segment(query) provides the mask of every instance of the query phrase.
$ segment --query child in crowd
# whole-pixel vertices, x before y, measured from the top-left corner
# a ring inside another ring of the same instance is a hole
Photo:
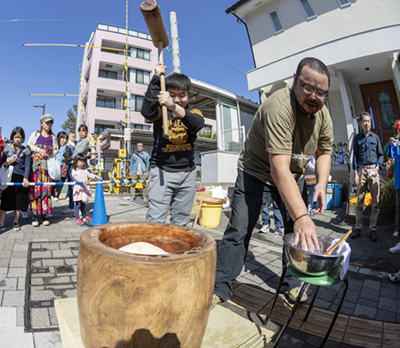
[[[25,140],[25,133],[22,127],[15,127],[12,131],[10,136],[11,144],[6,146],[2,154],[0,164],[6,166],[13,166],[13,170],[11,182],[18,183],[23,183],[23,186],[10,186],[5,189],[2,194],[0,218],[0,231],[4,231],[5,227],[4,223],[7,211],[15,211],[13,226],[14,230],[16,231],[20,230],[19,221],[20,210],[28,210],[29,198],[29,177],[31,158],[30,150],[22,145]]]
[[[89,223],[93,220],[86,214],[86,205],[88,201],[91,194],[88,178],[101,180],[100,176],[92,174],[87,170],[87,165],[86,156],[81,153],[76,153],[73,164],[72,176],[75,182],[84,182],[84,185],[74,185],[73,192],[73,200],[75,203],[75,207],[74,212],[77,225],[82,225],[85,223]],[[79,216],[79,212],[80,210],[83,218],[82,221]]]
[[[72,155],[67,167],[67,182],[74,182],[73,178],[71,174],[72,170],[72,165],[75,157],[78,152],[86,156],[88,152],[89,148],[89,142],[87,138],[88,128],[85,124],[81,124],[78,129],[79,133],[80,140],[76,143],[73,156]],[[68,191],[69,207],[65,209],[62,213],[67,214],[74,212],[73,191],[72,186],[68,186]],[[72,142],[74,138],[75,133],[70,132],[71,138],[68,143],[69,147]]]
[[[0,153],[3,152],[3,151],[5,147],[5,145],[3,139],[1,135],[1,132],[0,135]]]
[[[70,131],[68,135],[68,144],[67,142],[68,147],[74,151],[75,150],[76,142],[76,133],[74,131]]]
[[[1,131],[0,134],[0,155],[3,151],[5,146],[3,139],[1,135]],[[1,200],[1,195],[2,191],[0,189],[0,198]],[[1,164],[0,167],[1,169]]]
[[[58,145],[59,147],[59,151],[56,156],[57,159],[60,164],[61,168],[62,169],[65,164],[65,161],[69,161],[74,152],[71,147],[66,144],[69,142],[67,133],[63,131],[62,131],[57,134]],[[53,186],[52,194],[56,202],[59,198],[60,194],[62,190],[63,185],[55,185],[57,186]],[[60,182],[64,182],[66,179],[65,175],[61,177]]]

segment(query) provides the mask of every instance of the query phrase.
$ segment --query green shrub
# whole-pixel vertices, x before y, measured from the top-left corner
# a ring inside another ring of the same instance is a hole
[[[395,197],[394,180],[393,178],[388,180],[381,186],[380,194],[381,200],[380,209],[383,214],[388,218],[390,219],[394,219],[395,217]]]
[[[217,134],[212,132],[211,130],[207,130],[203,129],[204,130],[200,130],[197,134],[197,136],[202,138],[217,139]]]

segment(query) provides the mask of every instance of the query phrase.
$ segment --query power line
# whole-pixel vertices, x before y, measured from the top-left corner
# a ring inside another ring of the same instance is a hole
[[[231,83],[229,84],[234,85],[246,91],[246,92],[250,92],[247,89],[243,88],[243,86],[236,84],[229,80],[228,80],[221,76],[215,74],[203,69],[201,69],[196,66],[191,65],[184,62],[181,64],[189,66],[196,69],[214,76],[225,81]]]
[[[0,23],[20,22],[37,21],[46,21],[65,22],[71,22],[82,23],[95,24],[99,24],[96,22],[85,21],[75,20],[57,19],[12,19],[10,20],[0,20]]]
[[[0,20],[0,23],[4,23],[23,22],[34,21],[38,22],[42,21],[45,22],[47,21],[52,22],[50,21],[57,22],[68,22],[79,23],[94,24],[98,25],[99,23],[98,22],[84,21],[78,20],[58,19],[13,19],[9,20]],[[130,28],[130,30],[133,30],[140,31],[148,33],[148,29]],[[110,24],[110,26],[120,27],[121,26],[117,25]]]
[[[5,98],[3,95],[2,97],[1,95],[0,100],[11,101],[28,101],[32,102],[33,99],[31,98]],[[66,102],[70,103],[71,101],[66,99],[62,99],[56,100],[58,99],[39,98],[41,99],[35,99],[36,102],[40,101],[54,102]]]
[[[35,77],[0,77],[0,81],[2,79],[27,79],[44,80],[50,80],[67,81],[76,81],[80,79],[71,79],[53,78]]]
[[[179,41],[182,43],[205,54],[211,57],[228,66],[235,70],[244,75],[246,75],[245,73],[241,71],[229,64],[210,54],[195,47],[182,41]]]
[[[79,96],[79,94],[29,94],[29,96],[64,96],[69,97],[73,96],[74,97]],[[82,95],[82,97],[96,97],[96,98],[99,96]]]

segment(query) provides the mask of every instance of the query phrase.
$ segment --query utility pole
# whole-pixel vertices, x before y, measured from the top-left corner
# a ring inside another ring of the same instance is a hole
[[[129,130],[129,139],[127,142],[127,156],[128,160],[130,158],[131,150],[131,137],[130,118],[130,109],[131,95],[131,91],[132,90],[128,89],[127,98],[128,111],[126,120],[127,126]]]
[[[86,60],[89,42],[87,42],[84,51],[81,69],[80,70],[80,79],[79,92],[77,109],[75,131],[77,136],[79,133],[79,127],[82,121],[82,115],[84,111],[83,109],[82,96],[82,91],[83,81],[86,65]]]
[[[173,72],[177,73],[181,73],[180,64],[179,44],[178,33],[178,26],[176,14],[174,11],[170,12],[170,17],[171,37],[172,59],[173,68]]]

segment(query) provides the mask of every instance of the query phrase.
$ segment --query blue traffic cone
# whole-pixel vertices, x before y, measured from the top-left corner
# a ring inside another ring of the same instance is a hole
[[[107,218],[105,203],[104,197],[103,188],[102,184],[97,184],[96,186],[95,199],[93,211],[93,219],[90,224],[91,226],[95,226],[103,224],[108,223]]]

